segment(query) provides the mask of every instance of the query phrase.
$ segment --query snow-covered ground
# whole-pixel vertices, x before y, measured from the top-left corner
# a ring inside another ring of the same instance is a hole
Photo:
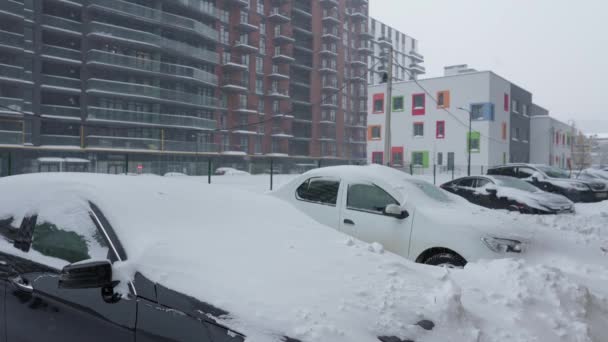
[[[449,270],[420,266],[437,279],[439,286],[432,290],[419,294],[442,306],[437,323],[453,327],[456,321],[466,328],[452,334],[447,334],[437,341],[516,341],[603,342],[608,341],[608,201],[598,203],[576,204],[576,214],[545,216],[524,215],[494,210],[496,216],[507,216],[515,226],[524,226],[533,228],[535,232],[535,243],[521,260],[507,259],[469,263],[464,270]],[[265,192],[269,190],[269,175],[214,178],[212,182],[256,192]],[[296,177],[291,175],[278,175],[274,180],[275,188]],[[450,180],[444,176],[437,184]],[[420,176],[432,182],[432,176]]]

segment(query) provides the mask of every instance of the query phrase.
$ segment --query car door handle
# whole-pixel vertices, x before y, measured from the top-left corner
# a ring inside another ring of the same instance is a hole
[[[349,225],[355,225],[354,221],[353,221],[349,219],[344,219],[344,224]]]
[[[28,293],[32,293],[33,291],[33,286],[26,280],[20,276],[17,276],[10,279],[11,283],[19,290]]]

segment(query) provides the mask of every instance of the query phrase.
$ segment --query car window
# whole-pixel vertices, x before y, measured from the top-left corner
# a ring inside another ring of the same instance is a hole
[[[382,213],[385,207],[390,204],[399,204],[394,198],[378,186],[371,184],[352,184],[348,187],[347,202],[347,208],[351,209],[368,211],[376,213]]]
[[[495,178],[499,186],[517,189],[524,191],[531,192],[538,192],[539,190],[538,188],[525,181],[520,180],[516,178],[499,176]]]
[[[477,178],[476,186],[474,187],[479,188],[481,188],[491,183],[488,179],[484,178]]]
[[[517,178],[523,179],[527,178],[531,178],[537,171],[531,168],[527,167],[519,167],[518,169]]]
[[[61,264],[68,264],[85,260],[92,259],[98,260],[109,259],[109,246],[95,224],[88,214],[88,212],[77,212],[75,218],[59,218],[55,220],[51,218],[38,218],[34,228],[31,243],[32,259],[40,263],[56,267]]]
[[[336,205],[339,186],[340,182],[335,179],[318,177],[309,179],[300,185],[296,191],[297,198],[301,200],[330,205]]]
[[[421,180],[409,178],[405,181],[412,185],[413,185],[425,195],[429,198],[436,201],[445,202],[453,202],[448,195],[445,194],[447,193],[434,185],[428,182]]]
[[[554,178],[559,178],[568,179],[570,178],[570,174],[568,172],[552,166],[548,166],[542,165],[544,166],[539,166],[538,169],[543,172],[549,177]]]
[[[463,179],[458,182],[458,186],[462,187],[473,188],[475,187],[475,179],[473,178],[466,178],[464,179]]]

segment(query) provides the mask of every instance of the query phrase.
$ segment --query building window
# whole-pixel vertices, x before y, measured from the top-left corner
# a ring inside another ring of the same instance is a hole
[[[436,138],[439,139],[444,139],[445,137],[445,121],[437,121],[436,126]]]
[[[522,113],[524,116],[528,116],[528,106],[525,104],[523,104],[522,107]]]
[[[509,96],[508,94],[504,94],[504,111],[508,112],[509,110]]]
[[[412,165],[417,167],[421,167],[428,168],[429,166],[429,155],[428,151],[414,151],[416,152],[412,152]]]
[[[423,137],[424,135],[424,123],[422,122],[415,122],[413,125],[413,133],[414,137]]]
[[[448,91],[441,91],[437,93],[437,104],[438,108],[449,108],[450,106],[450,92]]]
[[[261,95],[265,92],[263,90],[264,86],[264,83],[263,78],[256,78],[256,93],[260,95]]]
[[[264,15],[264,1],[262,0],[258,0],[257,3],[257,12],[262,15]]]
[[[368,139],[371,140],[380,140],[382,137],[381,131],[381,127],[380,125],[377,125],[373,126],[369,126],[368,131]]]
[[[515,113],[519,113],[519,105],[517,100],[513,99],[512,102],[511,107],[513,112]]]
[[[383,164],[383,152],[372,152],[372,163],[375,164]]]
[[[264,71],[264,59],[261,57],[256,57],[256,72],[262,74]]]
[[[374,94],[373,99],[373,113],[375,114],[379,114],[384,112],[384,94]]]
[[[261,55],[265,55],[266,53],[266,43],[265,39],[260,39],[259,42],[259,54]]]
[[[470,148],[471,152],[480,152],[480,132],[470,132],[472,133],[467,133],[467,139],[469,143],[470,141]]]
[[[396,97],[393,97],[393,105],[392,110],[396,112],[400,112],[404,110],[404,96],[400,96]]]
[[[502,124],[502,138],[503,140],[507,140],[507,124],[508,123],[504,122]]]
[[[403,165],[403,160],[404,148],[402,147],[392,147],[391,152],[391,165],[394,167],[402,167]]]
[[[425,94],[415,94],[413,95],[412,96],[412,114],[415,115],[424,115],[425,113]]]
[[[470,109],[471,115],[472,120],[477,121],[494,121],[494,105],[491,103],[483,103],[481,104],[472,104]]]

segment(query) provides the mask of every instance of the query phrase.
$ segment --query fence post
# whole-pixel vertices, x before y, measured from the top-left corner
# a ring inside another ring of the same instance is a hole
[[[211,179],[212,161],[210,157],[208,160],[208,184],[211,184]]]
[[[484,175],[484,167],[485,166],[481,165],[481,175]]]
[[[128,176],[129,170],[129,154],[126,154],[125,157],[125,174],[127,174]]]
[[[434,163],[433,168],[433,184],[436,185],[436,166]]]
[[[410,171],[410,175],[413,175],[413,164],[411,164],[409,165]]]
[[[272,192],[273,188],[273,173],[274,173],[273,169],[274,163],[273,165],[273,160],[271,157],[270,162],[270,189]]]
[[[10,150],[8,153],[8,159],[7,163],[8,169],[8,176],[11,176],[12,174],[12,153]]]
[[[318,163],[318,168],[322,168],[321,167],[322,162],[321,159],[319,159],[317,165]]]

